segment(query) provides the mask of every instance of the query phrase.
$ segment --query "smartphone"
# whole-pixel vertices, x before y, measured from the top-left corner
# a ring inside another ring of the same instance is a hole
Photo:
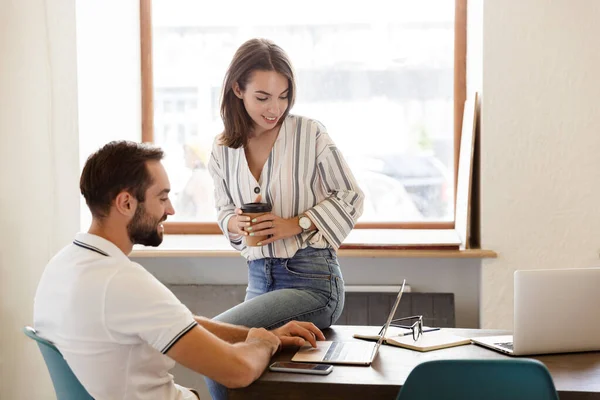
[[[322,375],[326,375],[332,372],[333,366],[329,364],[316,364],[306,363],[284,362],[275,362],[269,366],[269,370],[276,372],[284,372],[301,373]]]

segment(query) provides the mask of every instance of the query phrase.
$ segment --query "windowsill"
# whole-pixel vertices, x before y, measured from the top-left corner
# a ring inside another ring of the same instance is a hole
[[[434,230],[371,230],[361,229],[352,231],[338,252],[339,257],[371,257],[375,258],[386,257],[411,258],[494,258],[498,255],[492,250],[475,249],[459,250],[460,241],[454,229]],[[231,248],[229,243],[223,235],[165,235],[164,240],[160,247],[153,247],[135,246],[130,257],[236,257],[240,256],[239,252]]]

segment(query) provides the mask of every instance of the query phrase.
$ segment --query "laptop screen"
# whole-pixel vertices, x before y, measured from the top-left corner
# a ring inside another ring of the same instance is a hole
[[[381,345],[386,335],[388,329],[395,314],[403,293],[405,285],[406,279],[404,279],[402,285],[395,302],[388,317],[383,329],[382,333],[373,350],[371,361],[373,361],[378,352],[379,348]]]

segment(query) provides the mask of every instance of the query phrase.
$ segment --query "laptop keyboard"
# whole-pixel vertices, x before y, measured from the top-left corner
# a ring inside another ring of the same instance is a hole
[[[509,350],[513,351],[513,342],[508,342],[504,343],[495,343],[495,345]]]
[[[323,361],[340,360],[344,360],[345,357],[347,353],[347,351],[342,352],[344,349],[344,342],[332,342],[332,343],[328,350],[323,359]]]

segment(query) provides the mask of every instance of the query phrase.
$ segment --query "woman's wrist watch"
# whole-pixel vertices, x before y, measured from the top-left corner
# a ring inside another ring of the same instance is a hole
[[[299,217],[298,223],[301,228],[302,228],[303,232],[305,232],[309,230],[312,224],[312,221],[304,214],[300,214]]]

